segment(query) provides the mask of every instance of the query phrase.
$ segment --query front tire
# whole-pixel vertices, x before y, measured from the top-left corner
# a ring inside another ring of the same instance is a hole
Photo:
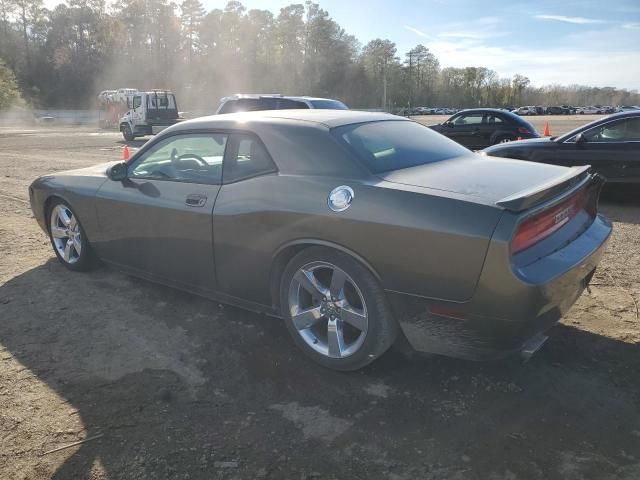
[[[73,271],[89,271],[94,265],[94,259],[85,233],[75,213],[68,204],[61,200],[57,200],[49,207],[48,215],[49,237],[55,253],[59,261],[67,268]]]
[[[131,129],[129,125],[125,124],[122,128],[122,132],[124,140],[127,141],[133,141],[135,138]]]
[[[383,354],[395,341],[398,330],[397,323],[393,318],[383,290],[373,275],[361,264],[347,254],[322,247],[312,247],[302,251],[291,260],[283,272],[280,288],[280,305],[286,325],[296,345],[310,358],[324,367],[342,371],[357,370],[372,362]]]

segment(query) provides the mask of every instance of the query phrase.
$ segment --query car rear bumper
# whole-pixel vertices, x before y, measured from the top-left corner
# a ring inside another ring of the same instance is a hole
[[[473,298],[469,302],[459,303],[420,298],[395,292],[387,292],[393,310],[409,343],[415,350],[475,360],[486,360],[499,358],[529,349],[532,341],[560,320],[580,296],[589,283],[602,256],[612,229],[611,223],[599,214],[588,229],[577,238],[563,248],[507,275],[496,275],[495,269],[486,265]],[[486,262],[492,261],[489,254]]]

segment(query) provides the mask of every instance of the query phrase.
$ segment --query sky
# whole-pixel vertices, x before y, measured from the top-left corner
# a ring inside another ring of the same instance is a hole
[[[375,38],[386,38],[396,43],[400,57],[419,42],[429,48],[438,58],[442,67],[484,66],[497,71],[499,75],[509,77],[517,73],[525,75],[537,86],[549,84],[608,86],[640,90],[640,0],[396,0],[316,0],[348,33],[356,36],[363,45]],[[248,8],[269,9],[277,15],[281,7],[294,3],[304,3],[304,0],[240,0]],[[201,0],[207,10],[224,7],[228,0]],[[46,0],[50,4],[57,4],[57,0]]]

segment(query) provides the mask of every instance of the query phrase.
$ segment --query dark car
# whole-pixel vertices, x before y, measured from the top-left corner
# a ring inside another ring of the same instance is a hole
[[[640,182],[640,111],[629,111],[608,116],[585,125],[559,137],[548,137],[494,146],[483,150],[488,155],[567,166],[576,166],[591,165],[594,170],[602,175],[610,182]]]
[[[332,109],[345,110],[349,108],[343,103],[337,100],[332,99],[302,96],[286,96],[279,94],[238,94],[222,98],[216,114],[220,114],[253,111],[293,109]]]
[[[149,141],[127,162],[47,175],[35,180],[29,188],[31,206],[38,223],[49,236],[56,256],[69,270],[87,270],[95,257],[128,273],[221,301],[282,318],[295,343],[310,357],[326,367],[351,371],[373,361],[399,339],[419,350],[473,359],[494,358],[521,351],[527,357],[545,342],[544,332],[564,315],[590,281],[611,231],[611,224],[596,212],[601,180],[583,168],[569,168],[479,156],[416,122],[388,114],[331,110],[285,110],[212,116],[181,122]]]
[[[481,149],[491,145],[508,142],[522,138],[538,138],[539,134],[531,123],[514,113],[497,109],[468,109],[457,113],[441,124],[429,126],[434,130],[444,135],[466,147],[473,150]]]
[[[551,106],[546,108],[546,113],[550,115],[558,115],[569,114],[570,112],[568,108],[565,108],[561,106]]]

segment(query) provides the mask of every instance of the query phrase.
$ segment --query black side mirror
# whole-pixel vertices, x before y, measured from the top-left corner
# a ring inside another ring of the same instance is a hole
[[[583,134],[584,133],[580,133],[576,135],[575,139],[575,143],[578,144],[586,143],[587,141]]]
[[[107,174],[108,178],[114,181],[122,181],[126,179],[128,172],[127,165],[125,162],[121,162],[110,166],[107,170]]]
[[[446,120],[448,121],[445,121],[443,125],[449,128],[452,128],[454,125],[452,121]]]

